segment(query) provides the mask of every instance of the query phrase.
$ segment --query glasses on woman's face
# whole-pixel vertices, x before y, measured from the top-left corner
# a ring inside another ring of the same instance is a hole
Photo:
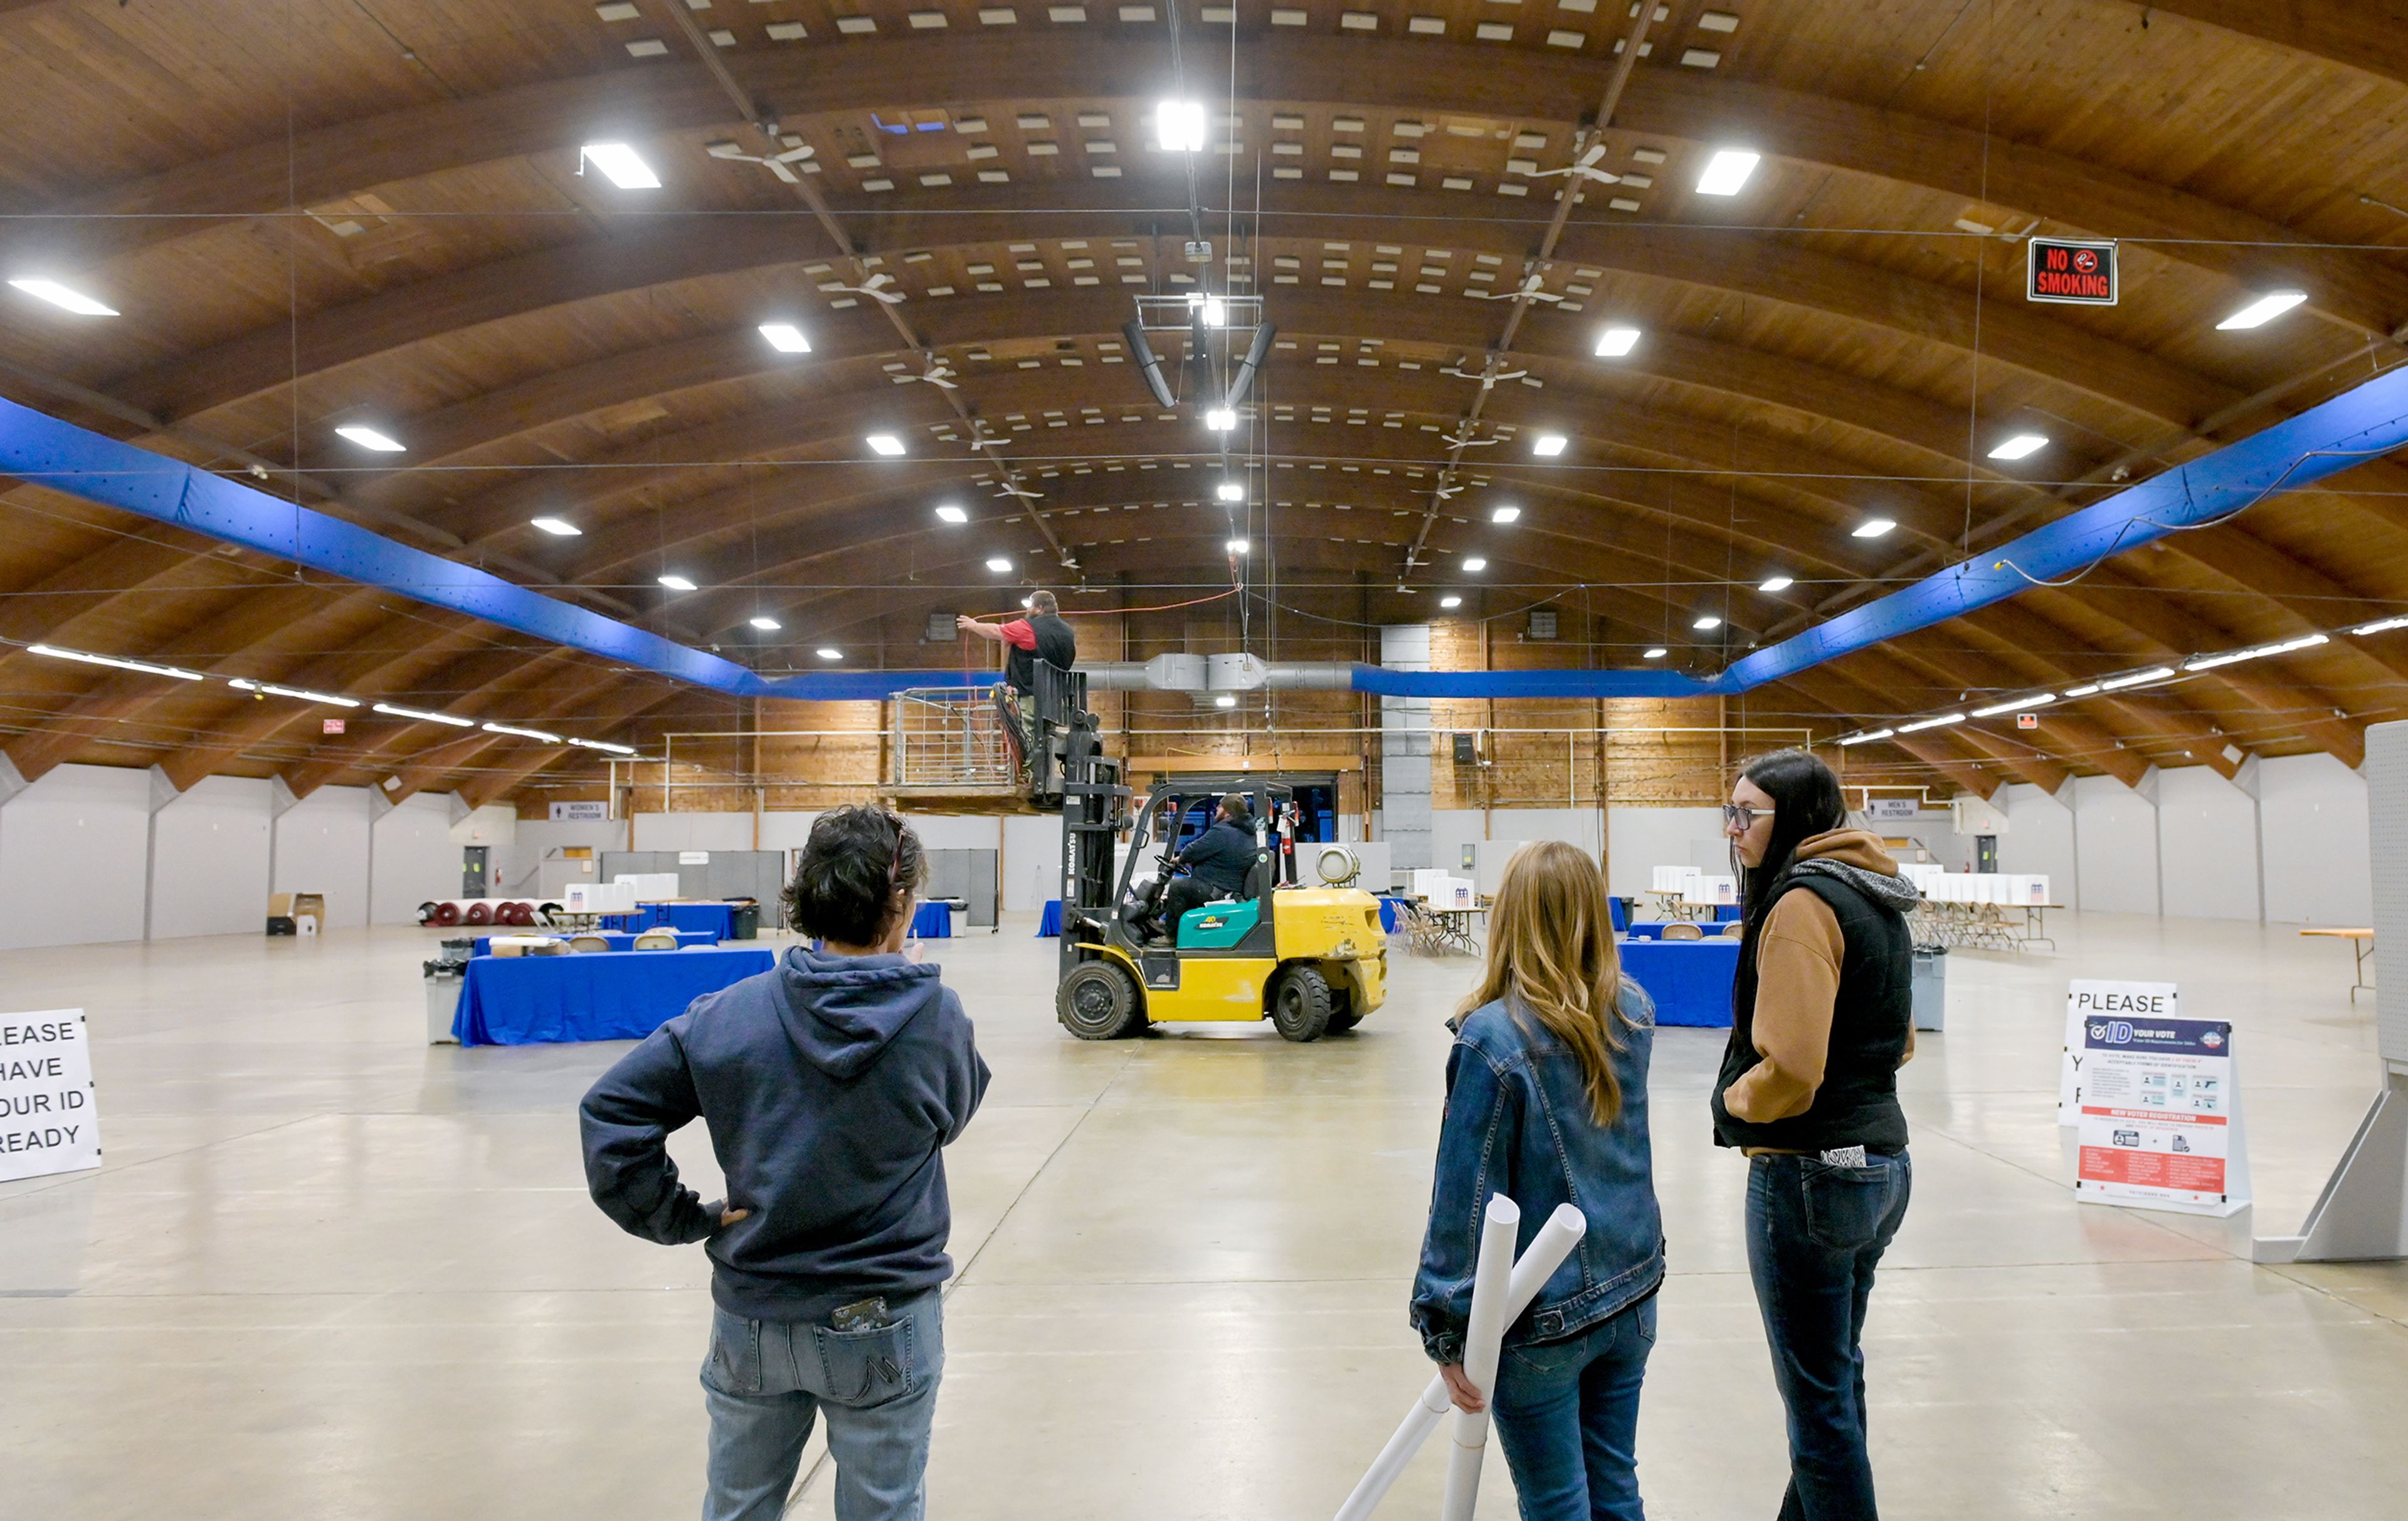
[[[1772,809],[1756,809],[1738,804],[1726,804],[1721,806],[1727,830],[1742,834],[1752,828],[1756,819],[1771,817],[1776,811]]]

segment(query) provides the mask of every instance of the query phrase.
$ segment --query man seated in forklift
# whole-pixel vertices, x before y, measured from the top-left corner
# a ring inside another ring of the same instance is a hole
[[[1007,719],[1005,732],[1025,782],[1035,738],[1032,708],[1036,662],[1041,660],[1067,673],[1074,667],[1077,657],[1075,635],[1060,613],[1054,595],[1039,589],[1027,599],[1028,616],[991,624],[965,613],[957,618],[958,630],[1006,645],[1005,685],[1010,696],[997,695]]]
[[[1188,874],[1172,879],[1162,898],[1161,918],[1147,927],[1150,940],[1174,940],[1182,915],[1212,900],[1242,897],[1256,854],[1250,810],[1243,795],[1232,791],[1222,797],[1214,822],[1175,857],[1175,865],[1186,867]]]

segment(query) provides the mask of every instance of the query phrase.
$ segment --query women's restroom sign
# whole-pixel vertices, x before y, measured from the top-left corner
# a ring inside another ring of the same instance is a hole
[[[2228,1023],[2100,1012],[2086,1016],[2082,1030],[2076,1199],[2219,1216],[2230,1215],[2249,1203],[2247,1155],[2235,1078],[2233,1031]]]
[[[0,1182],[100,1167],[101,1155],[84,1012],[71,1009],[0,1014]]]

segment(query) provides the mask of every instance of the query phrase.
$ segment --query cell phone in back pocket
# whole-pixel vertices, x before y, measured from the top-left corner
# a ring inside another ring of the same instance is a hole
[[[892,1324],[886,1301],[882,1296],[875,1296],[836,1308],[831,1319],[832,1327],[841,1333],[882,1328]]]

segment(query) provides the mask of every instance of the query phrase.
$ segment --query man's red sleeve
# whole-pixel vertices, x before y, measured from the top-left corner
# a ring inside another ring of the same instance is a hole
[[[1036,637],[1030,623],[1025,619],[1010,621],[1003,624],[1001,630],[1005,641],[1010,645],[1021,650],[1033,651],[1036,647]]]

